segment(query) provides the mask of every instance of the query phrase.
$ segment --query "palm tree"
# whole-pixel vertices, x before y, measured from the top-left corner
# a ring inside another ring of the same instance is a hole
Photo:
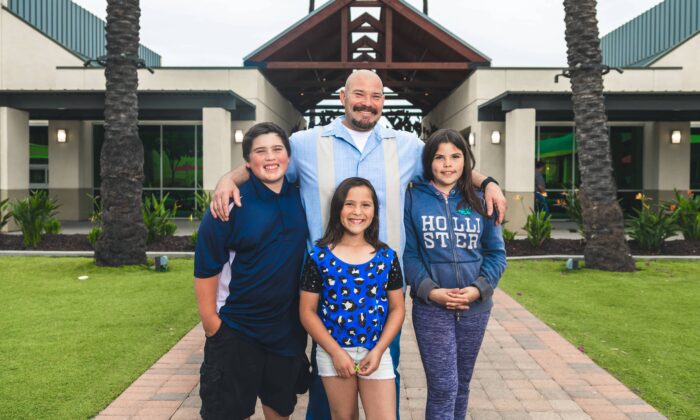
[[[139,0],[107,0],[106,46],[107,52],[105,68],[106,83],[105,102],[105,139],[101,152],[101,196],[103,212],[102,220],[103,230],[96,244],[95,258],[97,265],[116,266],[146,263],[146,230],[143,223],[142,208],[143,162],[143,146],[138,134],[137,68],[138,64],[139,26],[140,13]]]
[[[576,129],[576,138],[581,179],[580,196],[586,241],[584,252],[586,267],[612,271],[634,271],[635,267],[624,234],[624,224],[623,215],[616,196],[616,187],[613,176],[609,139],[603,92],[603,72],[609,70],[602,65],[598,27],[596,15],[596,0],[564,0],[567,52],[569,69],[566,74],[571,80],[573,106]]]

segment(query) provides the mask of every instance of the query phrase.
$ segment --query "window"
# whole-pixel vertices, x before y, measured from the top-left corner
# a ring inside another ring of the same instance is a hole
[[[577,172],[576,149],[573,126],[539,126],[536,147],[536,160],[542,161],[545,165],[544,175],[547,194],[547,199],[553,219],[567,219],[565,208],[561,205],[564,201],[564,194],[578,188],[580,177]]]
[[[548,194],[547,198],[553,219],[567,219],[564,209],[561,205],[565,192],[579,189],[581,176],[579,171],[575,138],[575,126],[537,126],[536,159],[545,163],[545,170],[544,175]],[[640,202],[634,199],[635,195],[642,190],[643,158],[642,160],[644,129],[640,126],[612,126],[609,130],[612,163],[614,175],[618,191],[617,196],[625,213],[630,213],[632,209],[639,206]],[[700,138],[697,145],[700,146]],[[697,169],[700,173],[700,165]]]
[[[168,200],[170,204],[174,203],[178,204],[177,217],[187,217],[194,211],[196,204],[194,193],[202,189],[202,125],[140,125],[139,133],[144,149],[144,176],[143,193],[144,197],[154,195],[159,199],[168,194]],[[99,156],[104,139],[104,126],[97,124],[94,128],[95,174],[95,195],[99,194],[100,176]]]
[[[691,128],[691,146],[690,179],[690,189],[696,194],[700,194],[700,127],[695,128]]]
[[[643,137],[644,129],[640,126],[614,126],[610,128],[610,141],[613,171],[618,191],[617,196],[623,211],[627,214],[631,214],[631,210],[641,206],[641,201],[634,199],[637,193],[642,192],[643,172]]]
[[[29,173],[29,186],[30,190],[48,190],[48,136],[48,126],[38,126],[30,125],[29,130],[29,154],[30,158]]]

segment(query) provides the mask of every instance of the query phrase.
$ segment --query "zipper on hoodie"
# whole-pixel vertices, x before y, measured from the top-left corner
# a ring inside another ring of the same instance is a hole
[[[449,226],[450,231],[450,235],[451,247],[453,255],[453,260],[452,264],[455,272],[455,277],[457,281],[458,286],[462,285],[461,279],[459,275],[459,271],[457,265],[457,259],[455,246],[456,246],[455,236],[454,232],[453,227],[449,205],[449,194],[446,198],[443,195],[445,206],[447,222]],[[461,313],[459,310],[455,310],[455,315],[458,322],[460,319]]]

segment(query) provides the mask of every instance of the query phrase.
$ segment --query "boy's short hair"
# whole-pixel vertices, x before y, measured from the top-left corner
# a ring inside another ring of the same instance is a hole
[[[540,161],[536,161],[535,168],[538,169],[539,169],[545,166],[545,163],[543,161],[539,160]]]
[[[243,159],[248,162],[253,143],[253,142],[258,136],[266,134],[273,133],[279,136],[289,156],[291,157],[291,149],[288,136],[284,130],[276,124],[269,122],[263,122],[254,125],[245,133],[242,144]]]

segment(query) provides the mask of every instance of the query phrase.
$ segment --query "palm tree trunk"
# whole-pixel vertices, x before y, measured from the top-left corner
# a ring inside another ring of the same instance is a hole
[[[576,128],[576,138],[581,179],[580,195],[586,240],[584,255],[586,267],[612,271],[634,271],[635,267],[624,234],[624,222],[622,212],[616,197],[616,186],[613,178],[607,121],[604,104],[600,44],[596,14],[596,0],[564,0],[567,50],[568,62],[571,80],[573,106]]]
[[[107,43],[105,110],[105,139],[101,152],[101,197],[103,209],[103,230],[95,248],[95,257],[97,265],[116,266],[146,263],[146,230],[143,223],[142,207],[143,163],[143,147],[138,134],[138,112],[137,89],[138,85],[137,64],[139,37],[139,21],[140,15],[139,0],[108,0],[106,34]]]

